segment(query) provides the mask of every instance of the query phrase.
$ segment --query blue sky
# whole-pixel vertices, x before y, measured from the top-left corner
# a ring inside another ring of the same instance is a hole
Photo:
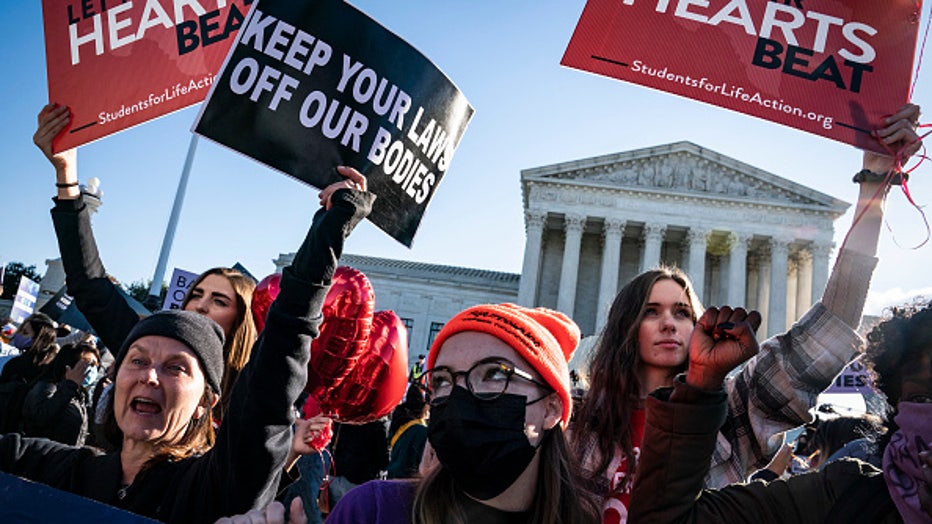
[[[462,2],[358,0],[350,2],[421,50],[457,84],[477,111],[426,214],[412,250],[404,247],[367,222],[350,239],[346,252],[519,273],[525,244],[519,176],[521,169],[687,140],[851,203],[857,194],[850,177],[860,168],[860,152],[847,145],[704,104],[561,66],[560,60],[585,4],[584,0],[484,1]],[[317,202],[317,190],[207,141],[200,141],[168,269],[179,267],[196,272],[214,266],[240,262],[259,278],[273,271],[272,259],[299,246]],[[99,176],[105,203],[93,221],[106,269],[125,283],[152,277],[197,110],[196,106],[79,148],[80,180]],[[0,125],[0,154],[7,165],[1,178],[6,234],[0,250],[0,261],[19,260],[45,271],[45,260],[59,256],[49,215],[54,179],[52,168],[31,141],[38,111],[48,99],[40,0],[20,0],[0,6],[0,34],[6,35],[0,61],[8,69],[0,88],[3,121]],[[927,276],[932,247],[908,249],[925,237],[921,219],[900,193],[893,193],[887,208],[891,231],[884,231],[867,313],[921,292],[932,295],[932,280]],[[920,205],[932,201],[932,167],[925,165],[914,174],[909,186]],[[932,109],[932,73],[922,71],[913,100]],[[836,222],[836,246],[851,222],[850,212]]]

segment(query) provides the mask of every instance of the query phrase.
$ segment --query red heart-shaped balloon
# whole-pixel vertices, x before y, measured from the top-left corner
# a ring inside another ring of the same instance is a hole
[[[376,420],[390,413],[402,400],[407,384],[407,330],[399,317],[392,311],[374,312],[375,298],[371,283],[362,272],[347,266],[339,266],[336,270],[322,310],[324,319],[320,327],[320,335],[312,342],[306,390],[314,414],[322,412],[343,423],[363,423]],[[263,328],[268,309],[278,294],[281,275],[276,273],[265,278],[258,284],[252,300],[253,314],[259,330]]]
[[[407,331],[401,319],[392,311],[380,311],[375,314],[366,350],[361,355],[353,368],[336,387],[325,396],[319,398],[322,411],[332,414],[335,419],[344,423],[360,424],[376,420],[389,414],[402,401],[407,385]]]
[[[251,308],[257,333],[261,333],[264,328],[266,317],[270,306],[279,293],[280,289],[281,273],[274,273],[265,277],[257,284],[252,296],[251,304]]]
[[[364,353],[368,346],[368,338],[372,327],[375,299],[371,283],[363,273],[351,267],[338,266],[332,279],[332,284],[324,303],[322,311],[324,320],[321,325],[319,337],[313,340],[311,347],[311,356],[308,369],[308,380],[305,391],[319,400],[325,398],[327,392],[334,388],[351,372],[360,356]]]

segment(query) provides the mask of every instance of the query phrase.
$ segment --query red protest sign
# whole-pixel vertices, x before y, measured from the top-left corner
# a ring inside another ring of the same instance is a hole
[[[202,101],[205,97],[253,0],[138,0],[131,2],[112,0],[42,0],[50,100],[70,107],[73,117],[69,128],[55,140],[55,152],[81,145]]]
[[[589,0],[563,57],[561,64],[706,102],[864,148],[885,151],[868,133],[907,101],[922,4],[921,0],[805,0],[755,1],[742,0]]]

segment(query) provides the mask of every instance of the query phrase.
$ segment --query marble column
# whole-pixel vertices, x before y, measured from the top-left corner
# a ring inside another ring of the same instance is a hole
[[[797,255],[797,293],[795,298],[796,302],[796,319],[802,317],[812,304],[812,288],[813,266],[813,258],[811,252],[807,249],[801,249]]]
[[[786,308],[785,321],[785,326],[791,326],[798,316],[797,309],[798,283],[798,262],[796,258],[796,253],[788,254],[787,269]]]
[[[747,302],[746,292],[747,286],[747,264],[748,244],[752,236],[751,234],[743,233],[732,233],[733,240],[729,258],[729,273],[726,303],[733,307],[747,307]]]
[[[687,272],[691,279],[696,295],[702,300],[704,285],[707,238],[709,231],[704,229],[692,228],[687,232],[687,240],[689,244],[689,251]]]
[[[661,249],[664,235],[666,230],[666,224],[648,223],[644,227],[644,248],[642,261],[641,272],[646,271],[658,266],[660,262]]]
[[[790,238],[775,237],[770,240],[771,254],[770,291],[769,300],[768,323],[767,337],[784,332],[786,328],[786,318],[788,257]]]
[[[607,318],[608,312],[617,292],[620,261],[620,248],[626,222],[620,219],[612,218],[606,218],[604,225],[604,246],[602,259],[596,328],[597,332],[604,325]]]
[[[543,232],[547,216],[547,212],[536,210],[527,210],[525,214],[526,222],[526,241],[518,297],[518,304],[528,307],[536,307],[536,293],[538,286],[542,245]]]
[[[750,250],[750,243],[747,266],[747,271],[746,292],[747,290],[746,302],[749,309],[759,309],[757,306],[759,299],[758,295],[759,289],[759,284],[760,258],[758,254]]]
[[[770,315],[769,310],[770,298],[771,268],[770,247],[768,245],[760,249],[759,256],[757,298],[756,307],[762,316],[762,323],[757,333],[766,335],[769,331],[768,319]]]
[[[575,300],[578,272],[579,259],[582,236],[586,220],[586,216],[569,214],[565,218],[565,237],[563,257],[557,304],[557,309],[570,317],[574,315]]]
[[[715,304],[729,304],[728,299],[728,290],[730,274],[730,256],[718,256],[714,257],[715,263],[715,267],[709,268],[707,263],[707,279],[705,285],[708,300],[702,303]],[[729,246],[728,250],[730,254],[730,244],[731,238],[729,238]]]
[[[829,259],[833,248],[833,244],[814,243],[812,249],[812,277],[811,302],[814,303],[821,300],[829,275]]]

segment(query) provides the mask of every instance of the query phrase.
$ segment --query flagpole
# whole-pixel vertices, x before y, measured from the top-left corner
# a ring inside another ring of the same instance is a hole
[[[198,136],[192,132],[191,139],[169,220],[163,240],[159,257],[146,302],[146,306],[151,310],[155,310],[161,307],[159,300],[167,264],[185,195],[190,172],[197,144]]]

